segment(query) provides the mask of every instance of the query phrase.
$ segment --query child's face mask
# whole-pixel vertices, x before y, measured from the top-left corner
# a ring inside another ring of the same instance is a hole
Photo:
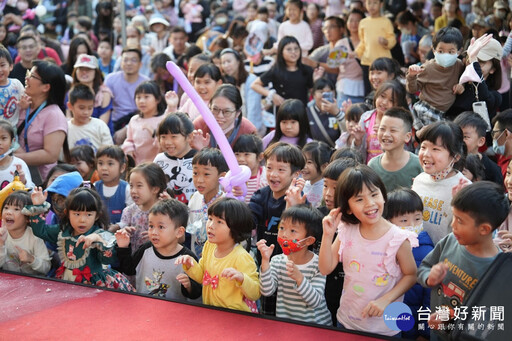
[[[410,226],[400,227],[404,230],[406,230],[418,234],[423,231],[423,222],[418,225],[414,226]]]
[[[311,237],[307,237],[303,239],[298,241],[295,238],[294,240],[284,239],[280,237],[278,237],[278,242],[282,249],[284,254],[287,255],[291,254],[292,252],[296,252],[300,250],[306,246],[306,241]]]
[[[436,52],[434,53],[435,57],[435,61],[441,66],[445,68],[452,66],[455,64],[458,56],[456,53],[452,54],[453,53],[440,53]]]

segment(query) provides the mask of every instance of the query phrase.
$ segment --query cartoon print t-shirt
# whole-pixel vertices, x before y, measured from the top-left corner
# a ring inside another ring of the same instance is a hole
[[[196,150],[192,150],[181,159],[171,156],[166,153],[160,153],[155,157],[154,162],[161,167],[165,174],[168,182],[167,187],[173,191],[176,199],[187,205],[192,195],[196,191],[192,179],[192,161],[193,157],[196,153]]]
[[[2,118],[8,121],[15,127],[17,126],[19,118],[19,113],[20,109],[18,103],[21,97],[24,92],[24,87],[18,79],[8,78],[8,84],[4,86],[0,86],[0,114]]]

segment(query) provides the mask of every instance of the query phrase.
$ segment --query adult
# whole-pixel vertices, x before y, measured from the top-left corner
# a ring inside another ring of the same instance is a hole
[[[22,99],[20,105],[21,109],[17,132],[19,137],[20,148],[15,152],[16,156],[24,160],[30,169],[33,181],[36,185],[40,185],[46,177],[50,169],[56,164],[61,150],[65,142],[67,131],[67,121],[63,112],[63,106],[66,87],[65,75],[57,65],[46,61],[34,61],[32,69],[26,75],[25,95]]]
[[[190,45],[188,42],[188,36],[184,28],[180,26],[175,26],[170,30],[169,45],[162,51],[170,57],[173,62],[177,63],[178,59],[184,54],[186,50]]]
[[[17,41],[18,56],[20,57],[19,62],[15,63],[12,70],[9,75],[9,78],[15,78],[19,80],[23,85],[25,81],[25,76],[27,72],[32,66],[32,62],[36,60],[39,52],[39,47],[37,41],[35,37],[30,35],[20,36]]]
[[[52,58],[58,64],[56,65],[61,65],[62,61],[64,58],[61,48],[58,41],[48,38],[50,37],[42,36],[41,35],[34,25],[24,25],[20,31],[20,36],[29,35],[33,35],[40,46],[40,50],[38,54],[37,58],[42,60],[47,57]],[[16,58],[15,62],[19,62],[20,59]]]
[[[240,93],[236,87],[230,84],[222,84],[215,92],[210,102],[210,108],[216,120],[231,146],[233,146],[239,137],[244,134],[252,134],[256,133],[256,128],[249,120],[243,117],[241,113],[242,103],[242,99]],[[193,134],[193,140],[191,145],[194,149],[199,150],[206,146],[217,147],[218,145],[214,137],[210,133],[210,129],[204,120],[202,115],[194,120],[194,124],[195,130]]]
[[[169,30],[169,21],[165,20],[163,16],[159,14],[153,14],[149,22],[149,27],[152,34],[149,35],[151,43],[150,44],[151,54],[163,52],[164,49],[168,46],[169,42],[170,35]]]
[[[435,19],[434,28],[434,32],[438,32],[441,29],[447,26],[450,21],[457,19],[465,26],[465,20],[462,16],[462,12],[459,8],[458,1],[456,0],[445,0],[443,7],[443,14],[439,17]]]
[[[126,46],[130,46],[135,47],[140,50],[141,56],[141,64],[139,68],[139,73],[149,78],[151,74],[151,60],[150,47],[142,43],[142,38],[144,37],[144,33],[142,32],[136,27],[132,25],[128,25],[126,28],[126,35],[127,39],[126,42]],[[118,71],[122,70],[121,63],[122,58],[117,58],[115,66],[113,71]]]
[[[78,56],[84,54],[89,55],[93,55],[94,53],[92,49],[86,39],[82,37],[76,36],[71,41],[66,62],[60,66],[66,75],[70,75],[73,73],[75,64]]]

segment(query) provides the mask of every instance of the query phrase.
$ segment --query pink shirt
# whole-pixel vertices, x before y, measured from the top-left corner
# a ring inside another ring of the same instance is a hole
[[[133,153],[136,164],[147,162],[152,162],[159,152],[159,146],[158,139],[156,136],[156,129],[165,116],[164,115],[147,118],[143,118],[138,114],[131,117],[127,130],[127,137],[122,146],[122,148],[125,153]]]
[[[190,98],[187,98],[187,99],[184,103],[179,109],[178,111],[186,113],[189,115],[191,121],[194,121],[197,117],[201,116],[200,112]],[[205,101],[205,103],[208,107],[208,101]]]

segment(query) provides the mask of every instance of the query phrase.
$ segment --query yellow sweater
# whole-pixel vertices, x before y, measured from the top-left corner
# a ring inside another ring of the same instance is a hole
[[[241,246],[237,245],[230,254],[222,258],[215,257],[214,253],[217,247],[216,244],[206,242],[203,249],[202,257],[197,264],[194,260],[194,266],[189,268],[183,266],[184,271],[194,280],[202,284],[206,270],[211,278],[218,279],[217,287],[214,289],[212,284],[203,284],[202,295],[203,303],[209,305],[250,312],[251,310],[248,305],[244,302],[244,297],[252,301],[256,301],[260,296],[260,287],[258,274],[256,265],[253,259],[245,249]],[[244,274],[244,281],[240,286],[237,281],[221,277],[221,272],[227,268],[233,268]]]
[[[359,56],[362,65],[370,66],[373,61],[378,58],[383,57],[391,58],[391,53],[390,51],[396,43],[396,39],[392,23],[388,18],[383,17],[374,18],[368,17],[360,21],[358,31],[359,33],[360,43],[354,52]],[[388,41],[387,47],[383,47],[378,41],[380,36],[384,38]]]

